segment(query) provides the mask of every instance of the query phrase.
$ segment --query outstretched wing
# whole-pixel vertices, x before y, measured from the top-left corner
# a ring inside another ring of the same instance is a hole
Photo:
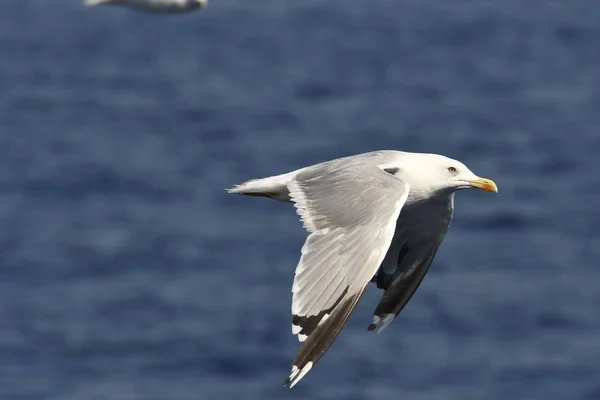
[[[437,251],[437,247],[429,253],[427,257],[418,264],[415,269],[408,274],[404,275],[397,283],[386,284],[382,287],[385,291],[374,312],[373,323],[369,325],[368,330],[372,331],[379,327],[377,332],[380,333],[392,322],[403,309],[419,287],[433,260]]]
[[[288,185],[290,195],[306,228],[310,233],[302,249],[302,255],[296,270],[292,292],[292,330],[303,344],[293,363],[292,372],[284,384],[293,387],[323,355],[345,324],[370,280],[376,272],[385,256],[395,232],[396,221],[408,195],[409,187],[407,183],[385,171],[368,159],[341,159],[317,165],[298,174]]]
[[[371,281],[376,283],[378,288],[384,289],[383,295],[374,312],[372,324],[368,327],[369,331],[376,330],[380,333],[397,317],[418,289],[426,274],[446,233],[453,215],[453,202],[451,198],[448,203],[434,203],[430,205],[420,205],[419,211],[411,210],[410,218],[415,218],[421,226],[416,226],[414,221],[407,220],[408,215],[400,215],[395,235],[389,250],[378,272]],[[432,218],[428,222],[426,218]]]

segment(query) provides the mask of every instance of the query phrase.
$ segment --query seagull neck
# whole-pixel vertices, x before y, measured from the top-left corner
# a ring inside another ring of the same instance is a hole
[[[432,195],[430,193],[429,195],[422,193],[414,193],[411,195],[409,195],[408,203],[419,204],[437,204],[443,206],[452,206],[454,198],[454,192],[445,192],[438,192]]]

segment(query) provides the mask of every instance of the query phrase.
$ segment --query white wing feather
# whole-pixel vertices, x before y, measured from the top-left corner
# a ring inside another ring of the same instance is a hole
[[[302,249],[302,255],[296,270],[292,292],[293,333],[306,340],[298,354],[291,369],[297,373],[291,375],[287,382],[294,385],[302,375],[303,369],[312,367],[332,343],[360,298],[365,287],[377,271],[391,243],[400,211],[408,196],[409,188],[407,183],[379,168],[373,159],[358,158],[354,159],[340,159],[317,165],[299,173],[288,185],[289,193],[306,228],[310,233]],[[339,311],[345,314],[333,317]],[[315,340],[310,339],[315,332]]]

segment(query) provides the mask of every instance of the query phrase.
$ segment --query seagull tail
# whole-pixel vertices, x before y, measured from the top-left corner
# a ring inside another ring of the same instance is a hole
[[[229,189],[225,189],[230,193],[235,193],[248,196],[257,196],[266,197],[285,202],[291,202],[289,191],[287,184],[292,180],[299,171],[299,170],[285,174],[257,179],[252,179],[248,181]]]

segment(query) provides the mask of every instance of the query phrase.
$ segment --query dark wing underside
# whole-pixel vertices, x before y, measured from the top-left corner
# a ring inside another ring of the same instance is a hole
[[[397,283],[393,286],[390,279],[386,279],[385,273],[381,269],[373,280],[377,283],[378,287],[385,290],[382,298],[374,311],[374,318],[373,323],[369,325],[368,330],[372,331],[380,326],[378,332],[381,332],[403,309],[419,287],[433,260],[437,251],[437,249],[430,253],[428,257],[423,260],[412,273],[404,277]],[[402,257],[406,252],[407,247],[405,246],[400,253],[398,265],[401,264]]]

